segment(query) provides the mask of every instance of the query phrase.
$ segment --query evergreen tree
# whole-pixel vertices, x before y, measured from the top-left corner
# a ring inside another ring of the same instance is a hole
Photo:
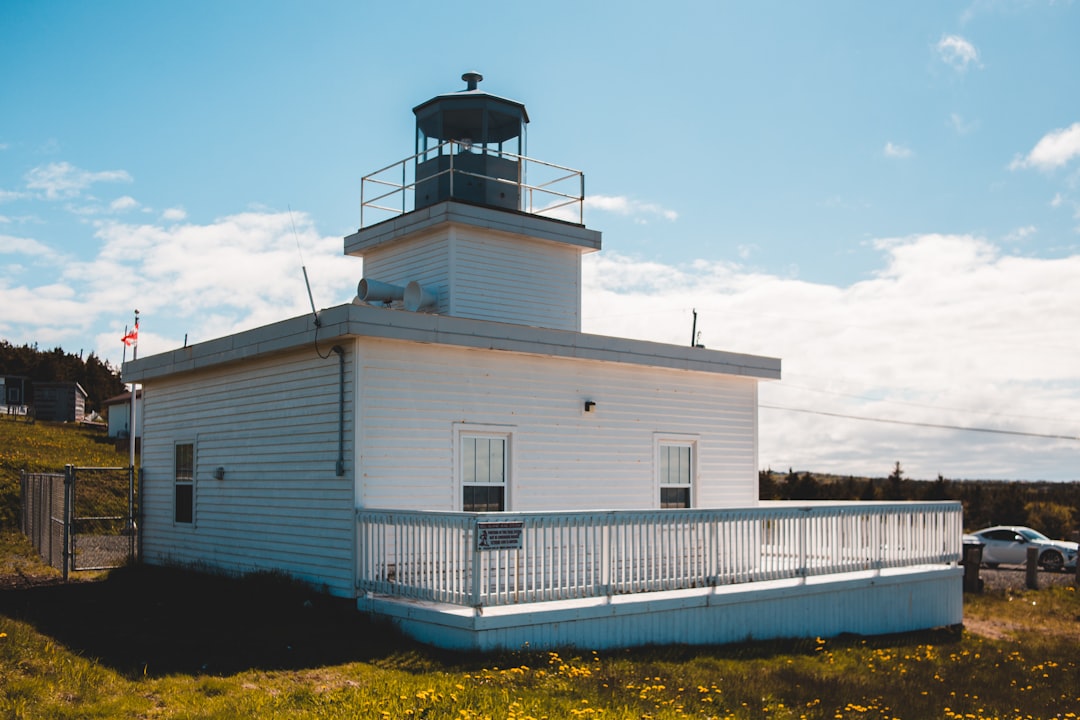
[[[32,403],[32,382],[77,382],[87,393],[87,411],[99,411],[103,401],[123,392],[125,388],[119,377],[119,370],[102,361],[92,351],[84,360],[81,351],[78,355],[65,352],[60,346],[48,351],[40,351],[36,344],[17,347],[5,340],[0,340],[0,375],[28,377],[31,383],[26,400]]]

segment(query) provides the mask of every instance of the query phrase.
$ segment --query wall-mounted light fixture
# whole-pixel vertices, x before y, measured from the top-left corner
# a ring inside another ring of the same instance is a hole
[[[596,405],[595,401],[589,400],[584,401],[584,412],[589,413],[594,412]]]
[[[214,471],[213,475],[214,479],[219,480],[219,481],[224,480],[225,475],[225,471],[224,467],[218,466]]]

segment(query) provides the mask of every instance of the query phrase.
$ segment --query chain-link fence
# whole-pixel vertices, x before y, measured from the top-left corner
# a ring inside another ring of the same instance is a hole
[[[44,560],[64,573],[65,579],[69,571],[106,569],[123,565],[136,557],[135,489],[134,474],[132,468],[99,468],[67,466],[64,474],[48,473],[22,473],[22,528]]]
[[[22,472],[20,476],[21,494],[21,530],[29,538],[43,560],[51,566],[62,570],[64,566],[64,553],[66,529],[65,474],[51,473],[32,473]]]

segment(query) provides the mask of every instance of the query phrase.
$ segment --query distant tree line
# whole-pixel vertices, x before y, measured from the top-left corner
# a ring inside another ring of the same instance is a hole
[[[16,346],[5,340],[0,340],[0,376],[22,376],[37,382],[77,382],[87,393],[87,411],[100,411],[104,400],[124,392],[125,388],[120,378],[119,369],[100,359],[92,351],[84,359],[82,354],[67,353],[59,347],[46,351],[38,349],[37,344]],[[25,401],[33,403],[32,383]]]
[[[975,530],[994,525],[1022,525],[1031,527],[1051,537],[1067,538],[1080,527],[1080,482],[1022,482],[975,480],[949,480],[940,475],[934,480],[912,480],[905,477],[900,463],[896,463],[888,477],[876,478],[814,474],[789,470],[786,474],[767,470],[759,471],[759,497],[763,500],[820,500],[913,501],[959,500],[962,504],[965,529]]]

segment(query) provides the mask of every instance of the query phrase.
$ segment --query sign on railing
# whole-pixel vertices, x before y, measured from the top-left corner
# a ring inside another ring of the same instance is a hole
[[[523,522],[519,521],[512,521],[508,522],[477,522],[477,549],[485,551],[496,550],[522,550]]]

